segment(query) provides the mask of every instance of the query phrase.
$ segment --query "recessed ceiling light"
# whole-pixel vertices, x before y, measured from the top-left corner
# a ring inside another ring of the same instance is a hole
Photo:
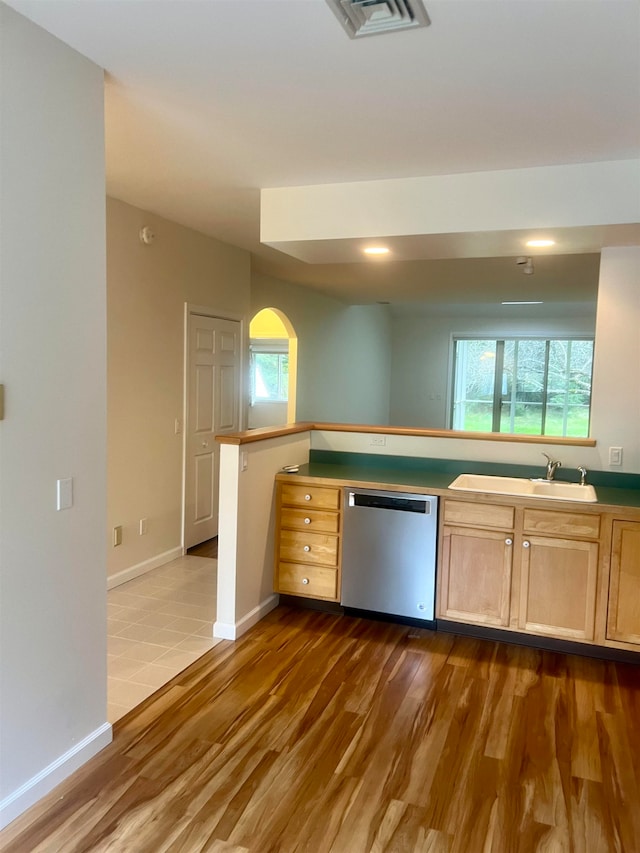
[[[387,247],[373,246],[372,247],[368,247],[363,250],[365,254],[375,256],[379,256],[388,254],[390,250]]]
[[[528,305],[543,304],[543,301],[504,301],[500,304],[505,305]]]
[[[535,239],[527,241],[526,245],[529,247],[549,247],[555,245],[555,241],[550,239]]]

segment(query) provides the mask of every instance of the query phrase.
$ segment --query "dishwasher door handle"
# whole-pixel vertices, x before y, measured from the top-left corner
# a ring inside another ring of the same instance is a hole
[[[366,492],[354,492],[350,491],[348,494],[348,506],[351,508],[363,508],[415,513],[429,515],[431,511],[431,506],[429,501],[414,497],[408,497],[402,494],[395,496],[388,493],[384,494],[378,494]]]

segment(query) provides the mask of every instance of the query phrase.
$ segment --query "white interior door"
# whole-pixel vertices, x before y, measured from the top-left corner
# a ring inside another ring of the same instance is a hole
[[[188,335],[186,446],[185,497],[185,549],[218,535],[219,444],[214,439],[216,434],[237,431],[240,425],[240,355],[241,335],[240,322],[189,313]]]

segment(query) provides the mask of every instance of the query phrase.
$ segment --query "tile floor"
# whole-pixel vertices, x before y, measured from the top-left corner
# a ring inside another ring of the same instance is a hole
[[[216,612],[216,590],[217,560],[195,556],[185,556],[108,591],[108,721],[114,722],[220,641],[212,636]]]

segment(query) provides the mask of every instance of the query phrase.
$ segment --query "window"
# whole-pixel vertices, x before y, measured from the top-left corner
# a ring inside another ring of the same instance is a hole
[[[579,437],[588,437],[589,427],[593,354],[593,338],[553,339],[531,338],[516,338],[488,340],[456,338],[454,342],[451,424],[453,429],[476,431]]]
[[[253,339],[250,343],[251,395],[251,404],[269,402],[286,402],[288,398],[288,368],[289,364],[288,341],[280,339],[271,340],[263,339]]]

